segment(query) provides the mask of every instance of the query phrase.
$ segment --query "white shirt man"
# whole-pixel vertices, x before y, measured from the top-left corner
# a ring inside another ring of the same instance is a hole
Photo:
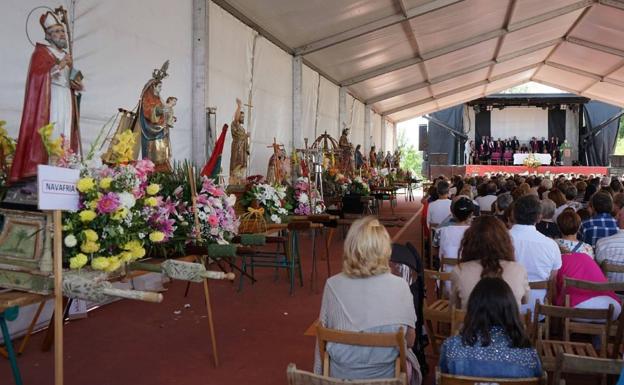
[[[527,272],[529,282],[543,281],[551,279],[561,267],[562,263],[560,250],[556,242],[537,231],[535,226],[541,214],[541,203],[535,195],[525,195],[514,202],[513,216],[515,223],[510,231],[515,253],[515,260],[524,266]],[[542,304],[546,294],[546,290],[532,290],[529,302],[521,307],[521,312],[525,314],[527,309],[534,310],[535,301],[539,299]]]
[[[523,225],[515,224],[510,231],[515,252],[515,257],[516,261],[524,266],[527,271],[529,282],[542,281],[550,279],[553,272],[561,268],[562,263],[560,250],[555,241],[545,236],[537,231],[534,225]],[[528,308],[533,311],[536,299],[543,303],[546,292],[543,290],[532,290],[528,304],[522,305],[521,312],[525,313]]]
[[[478,205],[481,209],[481,211],[491,212],[492,210],[492,204],[497,201],[497,196],[492,194],[489,195],[483,196],[481,196],[476,198],[475,200]]]
[[[429,204],[427,215],[427,225],[429,226],[432,224],[438,225],[448,217],[451,213],[450,206],[451,208],[451,200],[447,198],[440,198]]]
[[[596,244],[595,253],[595,261],[599,264],[606,260],[608,263],[620,265],[624,265],[624,230],[620,229],[616,234],[599,239]],[[624,273],[608,273],[607,276],[608,280],[612,282],[624,282]]]

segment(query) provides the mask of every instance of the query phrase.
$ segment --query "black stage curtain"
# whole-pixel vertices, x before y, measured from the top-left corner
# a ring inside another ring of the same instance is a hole
[[[548,111],[548,136],[546,139],[550,140],[552,137],[556,137],[559,139],[559,143],[563,143],[565,139],[566,117],[566,111],[559,109],[553,109]]]
[[[481,111],[475,114],[475,145],[481,144],[482,137],[486,136],[491,137],[491,111]]]
[[[448,129],[438,124],[433,121],[429,121],[428,138],[428,153],[448,153],[448,164],[462,164],[463,144],[459,149],[460,153],[457,154],[459,139],[450,133]],[[463,114],[464,106],[463,104],[429,114],[435,119],[446,124],[458,132],[463,133]]]
[[[581,160],[586,161],[588,166],[608,166],[610,162],[609,156],[613,153],[617,137],[619,126],[619,118],[604,127],[598,134],[590,136],[585,142],[581,144]],[[583,106],[583,115],[585,119],[585,125],[581,131],[581,136],[591,131],[595,127],[606,121],[620,112],[622,108],[601,102],[592,100]]]

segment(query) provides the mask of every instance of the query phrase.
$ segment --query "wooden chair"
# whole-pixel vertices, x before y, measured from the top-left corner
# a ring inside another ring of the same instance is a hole
[[[564,294],[567,287],[572,287],[590,291],[602,292],[607,291],[624,291],[624,282],[612,282],[600,283],[588,281],[565,278],[563,285]],[[622,343],[622,339],[624,330],[620,330],[624,325],[621,320],[624,318],[624,311],[622,311],[617,321],[612,322],[609,330],[608,337],[613,337],[613,348],[612,352],[609,356],[615,359]],[[566,306],[569,306],[569,296],[566,294]],[[584,325],[583,328],[591,328],[593,325]],[[571,325],[572,328],[576,327],[576,323],[572,322]],[[596,328],[596,334],[600,333],[600,329]],[[602,347],[606,348],[606,344]]]
[[[434,354],[439,354],[439,347],[438,340],[442,341],[449,336],[446,334],[440,334],[439,329],[440,323],[451,324],[451,309],[448,298],[445,298],[444,290],[445,282],[450,282],[450,273],[431,270],[424,270],[425,285],[429,293],[433,287],[436,294],[432,302],[429,295],[423,309],[423,314],[425,321],[425,325],[432,347]]]
[[[429,268],[432,270],[436,269],[435,268],[435,261],[439,256],[439,247],[435,247],[433,244],[434,236],[435,238],[435,233],[439,226],[439,224],[435,223],[431,223],[429,226],[430,231],[429,244]]]
[[[544,280],[542,281],[537,281],[529,282],[529,286],[531,290],[546,290],[546,294],[545,301],[546,304],[552,304],[553,302],[553,296],[552,298],[553,292],[553,286],[554,282],[551,280]]]
[[[590,357],[598,357],[598,354],[591,343],[579,342],[571,342],[569,338],[570,334],[570,319],[581,319],[594,320],[601,323],[596,325],[603,327],[600,335],[603,342],[603,346],[606,346],[606,337],[611,324],[611,319],[613,311],[612,305],[607,309],[580,309],[549,305],[544,305],[536,301],[533,324],[533,331],[532,335],[535,341],[534,345],[541,357],[544,370],[554,370],[557,352],[561,349],[567,353]],[[560,318],[564,320],[564,341],[550,340],[550,327],[551,317]],[[540,323],[539,319],[541,315],[545,316],[545,322]],[[590,334],[594,334],[593,323]],[[575,328],[580,332],[582,329]],[[603,349],[606,354],[606,347]]]
[[[501,385],[538,385],[546,383],[545,377],[539,378],[535,377],[529,378],[496,378],[474,377],[454,375],[439,372],[440,371],[438,366],[436,369],[436,384],[439,385]]]
[[[466,311],[460,308],[456,308],[455,306],[451,306],[451,336],[457,335],[459,332],[463,324],[466,315]]]
[[[442,256],[440,264],[440,270],[442,270],[445,265],[453,267],[458,265],[459,262],[457,258],[451,258],[444,256]]]
[[[624,273],[624,264],[618,264],[610,263],[609,261],[605,260],[600,264],[600,266],[604,274],[608,279],[609,277],[609,273]]]
[[[369,333],[344,331],[326,328],[319,324],[317,327],[317,334],[320,356],[323,363],[323,376],[330,376],[329,370],[330,366],[330,357],[327,349],[327,343],[329,342],[360,346],[375,347],[396,347],[400,353],[395,362],[395,377],[399,379],[401,374],[406,374],[406,354],[405,331],[402,327],[395,333]]]
[[[400,374],[399,378],[385,379],[350,380],[346,380],[317,375],[313,373],[297,369],[295,363],[290,363],[287,369],[287,375],[288,385],[403,385],[407,384],[407,378],[404,372]]]
[[[619,375],[624,368],[624,361],[617,359],[594,358],[575,355],[559,351],[556,358],[556,363],[554,375],[553,385],[564,385],[567,383],[562,378],[562,373],[594,374],[603,376],[606,375]]]

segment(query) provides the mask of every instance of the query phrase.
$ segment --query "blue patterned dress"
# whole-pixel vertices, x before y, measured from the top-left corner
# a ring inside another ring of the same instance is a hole
[[[511,348],[509,339],[502,328],[494,327],[491,332],[491,344],[484,347],[478,340],[473,347],[464,345],[460,335],[448,338],[443,344],[440,357],[440,368],[442,373],[457,375],[480,377],[515,378],[542,377],[541,363],[537,351],[533,348]]]

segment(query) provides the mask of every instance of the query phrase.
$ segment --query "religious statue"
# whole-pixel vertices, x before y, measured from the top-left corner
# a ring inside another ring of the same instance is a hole
[[[167,60],[161,68],[153,71],[152,78],[146,83],[141,94],[138,112],[139,125],[141,130],[141,144],[142,158],[151,160],[155,165],[157,171],[169,172],[172,170],[170,162],[171,155],[171,151],[169,131],[175,119],[173,115],[173,107],[178,99],[174,97],[169,97],[167,103],[163,102],[160,95],[162,88],[162,80],[168,76],[167,71],[169,63]]]
[[[270,184],[279,184],[284,185],[289,184],[291,177],[291,162],[282,145],[278,145],[274,150],[274,154],[270,157],[267,172],[266,181]]]
[[[380,149],[377,153],[376,158],[377,163],[377,167],[382,168],[384,167],[385,156],[384,155],[383,150]]]
[[[384,159],[383,163],[383,167],[386,168],[392,168],[393,164],[393,157],[391,151],[387,151],[387,153]]]
[[[230,184],[244,184],[245,182],[248,163],[248,158],[250,154],[249,149],[249,140],[250,134],[246,132],[243,126],[244,122],[244,113],[241,108],[242,106],[240,99],[236,99],[237,106],[231,126],[232,140],[231,147],[230,170]]]
[[[82,74],[73,67],[70,42],[64,21],[66,17],[63,9],[59,8],[54,13],[49,11],[40,16],[40,24],[45,33],[45,39],[49,44],[37,43],[31,58],[26,83],[26,90],[17,146],[14,156],[9,179],[12,183],[37,175],[37,165],[48,163],[48,157],[38,130],[52,121],[55,125],[55,132],[63,136],[63,147],[77,153],[80,148],[79,119],[76,92],[82,90]]]
[[[358,144],[356,147],[355,152],[355,168],[359,170],[362,166],[364,162],[363,154],[362,153],[360,149],[361,147],[362,146]]]
[[[353,165],[353,152],[354,154],[353,145],[348,141],[349,128],[344,128],[338,143],[340,151],[340,168],[343,173],[348,174],[352,174],[354,166]]]
[[[373,144],[369,153],[369,163],[371,168],[376,168],[377,166],[377,159],[376,148]]]
[[[400,168],[401,154],[401,153],[400,149],[397,148],[394,153],[393,158],[393,168],[398,169]]]

